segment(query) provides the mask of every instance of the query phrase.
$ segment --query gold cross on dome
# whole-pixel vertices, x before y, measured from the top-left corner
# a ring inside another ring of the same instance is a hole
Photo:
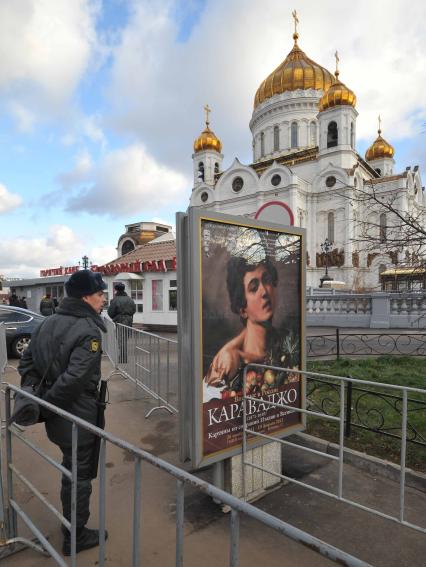
[[[297,15],[297,11],[295,10],[293,10],[292,15],[294,19],[294,27],[295,25],[294,33],[297,34],[297,25],[299,22],[298,16]]]
[[[338,64],[340,60],[337,49],[335,53],[336,64],[336,68],[335,75],[338,76],[339,74]]]
[[[378,119],[379,128],[378,130],[379,136],[381,133],[381,118],[379,114]]]
[[[206,115],[206,124],[208,127],[209,123],[209,112],[210,114],[211,110],[208,104],[207,103],[204,107],[204,108]]]

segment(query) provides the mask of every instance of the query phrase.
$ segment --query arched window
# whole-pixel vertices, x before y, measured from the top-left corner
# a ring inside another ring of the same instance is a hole
[[[329,212],[328,215],[328,232],[327,237],[328,235],[328,239],[332,244],[334,241],[334,214],[333,212]]]
[[[265,154],[264,134],[264,132],[261,132],[260,137],[260,154],[262,158]]]
[[[198,167],[198,180],[200,181],[204,181],[204,164],[203,162],[199,162]]]
[[[352,149],[356,148],[355,147],[355,139],[354,124],[355,123],[351,122],[350,137],[350,144]]]
[[[219,163],[217,161],[214,166],[214,172],[215,176],[217,173],[218,175],[220,171],[219,167]]]
[[[338,130],[337,123],[333,121],[328,124],[327,141],[327,148],[334,147],[338,145]]]
[[[279,128],[278,126],[274,126],[274,151],[279,151],[280,142],[279,137]]]
[[[310,135],[311,145],[317,145],[317,129],[316,124],[315,122],[311,122],[310,127]]]
[[[291,148],[297,148],[298,146],[298,126],[297,122],[292,122],[291,127]]]
[[[122,247],[121,254],[124,255],[130,252],[135,249],[135,247],[134,243],[130,240],[126,240],[123,244]]]
[[[375,170],[380,176],[381,174],[381,169],[379,168],[375,168]]]
[[[381,213],[379,219],[379,234],[380,242],[382,243],[386,242],[387,236],[386,231],[387,233],[386,217],[386,213]]]

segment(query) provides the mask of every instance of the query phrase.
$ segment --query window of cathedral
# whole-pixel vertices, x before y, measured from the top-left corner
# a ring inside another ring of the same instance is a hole
[[[380,176],[381,174],[381,169],[379,168],[375,168],[375,170]]]
[[[206,202],[208,199],[208,194],[207,192],[203,192],[201,195],[201,200],[202,202]]]
[[[281,176],[277,174],[274,174],[271,179],[271,184],[274,186],[278,186],[281,182]]]
[[[334,120],[328,124],[327,139],[327,148],[334,147],[338,145],[338,129],[337,124]]]
[[[198,167],[198,180],[200,181],[204,181],[204,164],[203,162],[199,162]]]
[[[316,124],[315,122],[311,122],[310,127],[310,133],[311,145],[316,145],[317,143],[317,129]]]
[[[335,237],[334,230],[334,214],[333,212],[329,212],[328,215],[328,232],[327,237],[328,235],[328,239],[332,244],[334,241],[334,235]]]
[[[291,148],[297,148],[298,146],[298,127],[297,122],[293,122],[291,125]]]
[[[355,139],[354,128],[354,124],[355,123],[351,122],[350,137],[350,144],[352,149],[356,148],[355,147]]]
[[[238,176],[232,181],[232,188],[234,192],[239,192],[242,190],[244,183],[243,179],[242,178]]]
[[[386,215],[385,213],[381,213],[379,219],[379,234],[380,242],[382,243],[386,242],[387,238],[387,234]]]
[[[132,240],[127,240],[123,243],[121,252],[123,256],[124,255],[130,252],[135,249],[135,246]]]
[[[261,132],[260,137],[260,155],[262,158],[265,154],[265,147],[264,136],[264,132]]]
[[[325,182],[327,187],[329,188],[333,187],[336,183],[336,178],[333,176],[328,176]]]
[[[217,162],[215,162],[214,168],[214,172],[215,176],[217,173],[218,175],[220,171],[219,167],[219,163]]]
[[[280,147],[279,132],[279,128],[278,126],[274,126],[274,151],[279,151]]]

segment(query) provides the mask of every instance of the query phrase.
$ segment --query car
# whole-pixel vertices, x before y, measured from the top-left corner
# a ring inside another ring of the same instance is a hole
[[[8,354],[17,358],[21,358],[25,350],[28,346],[30,342],[32,333],[45,318],[41,315],[25,309],[18,307],[6,305],[0,305],[0,323],[3,323],[6,329],[6,341]]]

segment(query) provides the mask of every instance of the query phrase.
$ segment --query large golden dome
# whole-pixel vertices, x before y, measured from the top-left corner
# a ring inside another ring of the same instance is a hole
[[[335,81],[324,94],[320,100],[319,107],[319,111],[328,110],[326,109],[341,105],[349,105],[355,107],[356,103],[356,96],[354,92],[345,85],[338,79],[339,75],[338,69],[336,70]]]
[[[294,33],[293,38],[295,42],[293,48],[282,63],[261,83],[256,93],[254,101],[254,108],[264,101],[276,95],[288,91],[313,89],[326,91],[334,81],[334,77],[329,71],[313,61],[300,49],[297,43],[298,34]]]
[[[381,130],[379,125],[378,136],[371,146],[367,149],[365,156],[366,161],[371,161],[376,159],[387,158],[393,158],[394,154],[394,150],[393,146],[386,141],[381,135]],[[379,118],[379,123],[380,125],[380,116]]]

